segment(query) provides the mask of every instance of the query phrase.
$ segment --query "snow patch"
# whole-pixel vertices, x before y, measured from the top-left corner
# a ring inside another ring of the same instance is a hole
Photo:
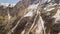
[[[13,7],[17,4],[13,4],[5,3],[1,3],[0,5],[7,7],[10,5],[10,7]]]
[[[47,11],[50,11],[56,8],[50,8],[52,9],[48,9]]]
[[[33,16],[33,12],[31,11],[27,13],[24,17],[31,16],[32,17]]]
[[[36,4],[33,4],[31,5],[26,9],[31,10],[23,17],[30,16],[32,17],[33,16],[33,12],[35,11],[32,10],[36,10],[39,4],[40,3]]]
[[[60,22],[60,9],[58,9],[57,13],[52,17],[56,18],[55,22],[58,23],[59,20]]]
[[[37,4],[33,4],[28,7],[28,9],[36,9],[38,7],[39,3]]]

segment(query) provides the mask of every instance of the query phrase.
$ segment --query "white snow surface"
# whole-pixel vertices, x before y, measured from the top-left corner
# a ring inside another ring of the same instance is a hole
[[[31,5],[26,9],[31,10],[23,17],[31,16],[32,18],[33,14],[33,10],[37,9],[37,8],[39,4],[35,4]]]
[[[9,6],[9,3],[0,3],[0,5],[7,7]],[[13,7],[17,4],[10,4],[10,7]]]
[[[56,18],[55,23],[59,23],[57,22],[60,21],[60,9],[58,9],[57,12],[53,17]]]

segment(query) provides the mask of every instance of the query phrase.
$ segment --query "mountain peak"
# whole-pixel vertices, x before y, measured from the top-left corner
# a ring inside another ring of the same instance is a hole
[[[0,3],[1,6],[9,7],[7,6],[12,7],[13,7],[17,4],[13,4],[5,3]]]

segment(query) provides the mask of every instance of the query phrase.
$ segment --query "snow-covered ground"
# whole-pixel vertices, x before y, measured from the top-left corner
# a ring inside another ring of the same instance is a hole
[[[10,7],[13,7],[17,4],[13,4],[5,3],[0,3],[0,5],[7,7],[10,5]]]

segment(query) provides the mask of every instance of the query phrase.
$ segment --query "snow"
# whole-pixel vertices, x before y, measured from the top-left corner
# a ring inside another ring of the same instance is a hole
[[[1,5],[6,6],[10,5],[7,3],[1,3]]]
[[[52,9],[48,9],[47,11],[50,11],[56,8],[50,8]]]
[[[24,17],[31,16],[33,16],[33,12],[31,11],[27,13]]]
[[[58,9],[57,12],[53,17],[56,18],[55,23],[59,23],[56,21],[60,21],[60,9]]]
[[[38,26],[36,30],[36,34],[42,34],[42,33],[44,29],[44,34],[45,34],[44,22],[41,16],[40,17],[38,23],[37,21],[38,25]]]
[[[34,4],[30,5],[27,9],[30,11],[23,17],[30,16],[32,17],[33,15],[33,10],[36,10],[39,4]]]
[[[9,3],[0,3],[0,5],[7,7],[9,6]],[[10,4],[10,7],[13,7],[17,4]]]
[[[59,32],[58,34],[60,34]]]
[[[33,4],[28,7],[28,9],[36,9],[38,7],[39,3],[37,4]]]

